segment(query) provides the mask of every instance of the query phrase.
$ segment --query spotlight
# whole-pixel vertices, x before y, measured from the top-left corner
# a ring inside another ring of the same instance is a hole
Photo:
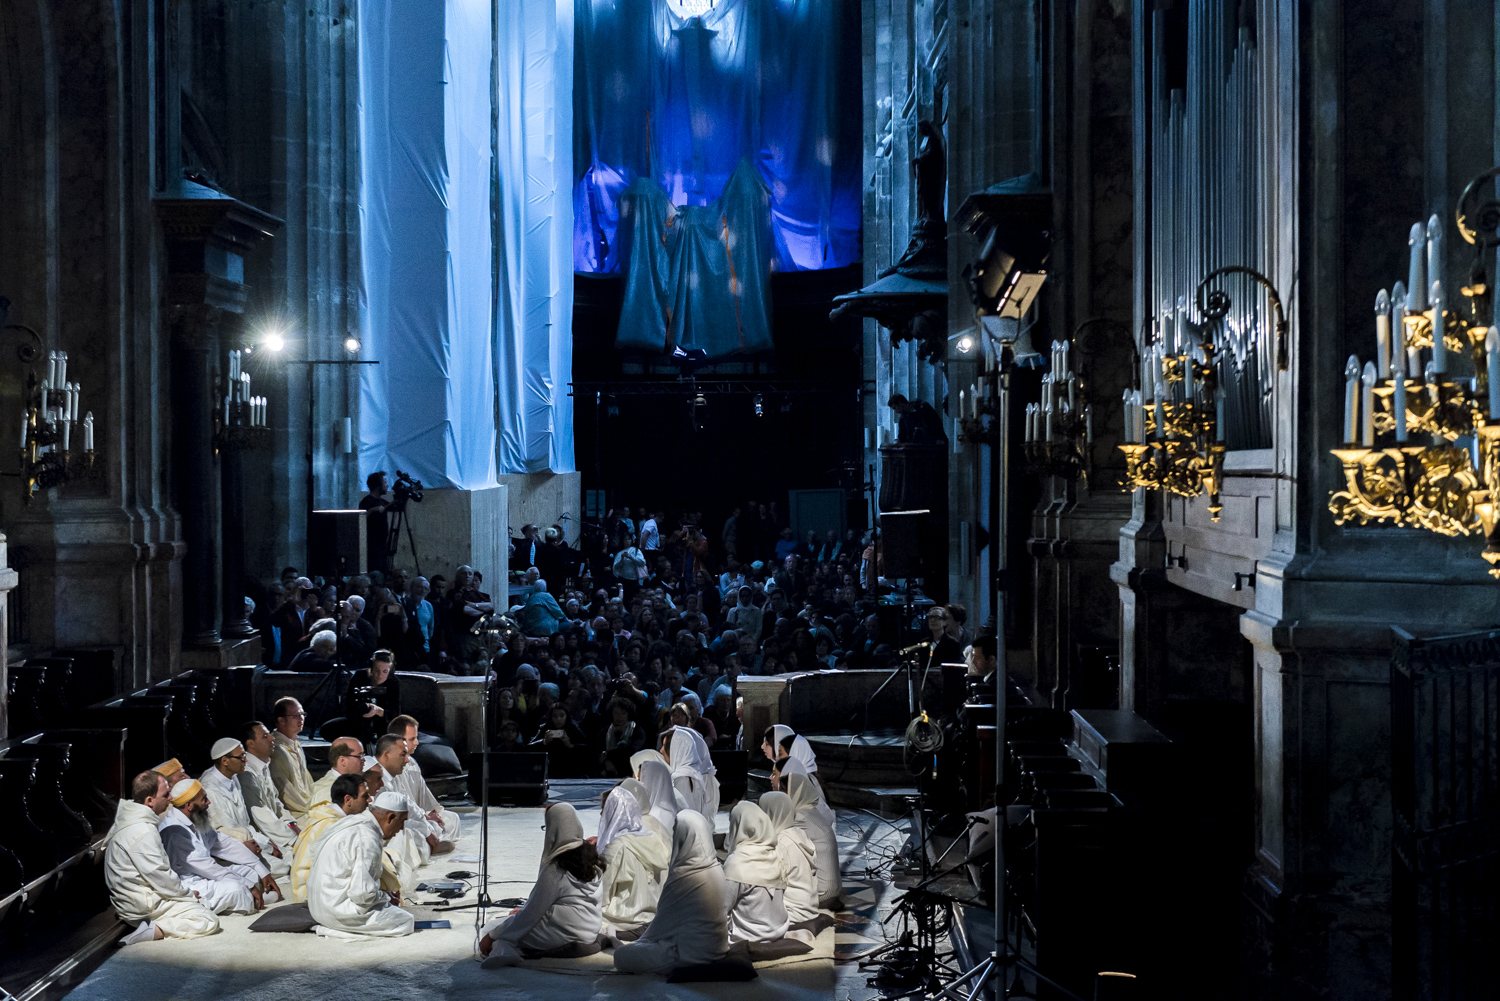
[[[344,341],[344,349],[350,354],[358,354],[361,348],[361,342],[356,336],[349,336]]]
[[[273,352],[279,352],[285,348],[285,339],[279,332],[271,332],[264,338],[264,344],[267,349]]]
[[[692,404],[692,417],[695,429],[699,432],[705,431],[705,419],[707,402],[705,396],[701,393],[697,393],[693,399]]]
[[[974,338],[970,335],[966,334],[959,337],[955,345],[957,350],[962,354],[967,355],[973,351],[975,344]]]
[[[760,394],[756,394],[753,398],[754,417],[760,418],[764,416],[764,403],[763,398]]]

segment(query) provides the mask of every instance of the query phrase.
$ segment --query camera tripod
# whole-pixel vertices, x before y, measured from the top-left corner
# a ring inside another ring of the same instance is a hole
[[[404,527],[413,558],[413,564],[416,576],[421,576],[419,557],[412,533],[408,510],[408,500],[404,499],[387,509],[393,516],[390,521],[387,537],[386,548],[390,565],[394,565],[394,559],[399,548],[401,532]]]

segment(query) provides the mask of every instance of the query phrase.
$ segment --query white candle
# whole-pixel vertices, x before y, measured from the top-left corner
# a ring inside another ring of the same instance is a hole
[[[1131,390],[1127,389],[1122,393],[1123,415],[1123,435],[1126,443],[1133,443],[1135,440],[1133,428],[1133,395]]]
[[[1382,289],[1378,292],[1375,304],[1375,317],[1377,348],[1376,358],[1378,375],[1383,379],[1390,377],[1391,361],[1392,336],[1390,313],[1390,302],[1386,290]]]
[[[62,426],[63,450],[66,454],[70,449],[70,442],[71,422],[64,421]]]
[[[90,452],[94,450],[94,419],[92,413],[88,411],[83,422],[85,437],[85,449]]]
[[[1133,394],[1133,401],[1135,406],[1134,425],[1136,442],[1144,444],[1145,440],[1145,427],[1144,423],[1145,409],[1142,390],[1136,390]]]
[[[76,421],[78,418],[78,412],[81,393],[81,385],[74,381],[73,386],[72,403],[70,416],[70,420]]]
[[[971,397],[972,415],[975,420],[978,420],[980,416],[980,402],[979,393],[976,391]]]
[[[1391,368],[1393,373],[1398,369],[1406,372],[1406,343],[1405,326],[1402,319],[1405,311],[1406,291],[1404,283],[1397,281],[1392,288],[1390,299],[1390,319],[1392,338]]]
[[[1395,422],[1395,440],[1398,444],[1407,442],[1406,378],[1403,371],[1397,370],[1393,376],[1393,410]]]
[[[67,381],[67,353],[64,351],[58,351],[58,367],[57,380],[56,384],[61,385],[65,385]]]
[[[23,418],[21,424],[21,434],[20,447],[24,450],[28,444],[28,440],[30,413],[28,405],[27,407],[23,401]]]
[[[1409,254],[1408,295],[1407,312],[1423,312],[1427,307],[1426,296],[1429,286],[1426,277],[1424,262],[1426,240],[1424,226],[1419,222],[1412,225],[1409,235]]]
[[[48,362],[47,377],[43,385],[55,384],[57,380],[57,358],[58,352],[51,350],[48,354]]]
[[[1377,379],[1376,368],[1374,362],[1366,362],[1363,370],[1362,381],[1363,386],[1362,401],[1363,418],[1362,423],[1362,445],[1366,448],[1374,448],[1374,385]]]
[[[1162,383],[1158,382],[1156,389],[1155,417],[1156,421],[1156,437],[1161,440],[1165,435],[1165,412],[1164,408],[1167,395],[1166,388]]]
[[[1442,255],[1442,225],[1438,215],[1434,214],[1429,217],[1426,228],[1427,248],[1427,276],[1430,281],[1440,280],[1444,271]]]
[[[1433,334],[1432,370],[1439,375],[1447,374],[1447,350],[1444,342],[1443,291],[1441,281],[1433,281],[1430,287],[1431,297],[1431,318]]]
[[[1500,419],[1500,329],[1492,325],[1488,329],[1485,342],[1489,406],[1489,418]]]
[[[1044,440],[1050,443],[1053,439],[1053,410],[1050,406],[1044,410]]]
[[[1070,370],[1067,377],[1067,389],[1068,413],[1076,413],[1077,409],[1076,400],[1076,380]]]
[[[1225,439],[1225,429],[1226,391],[1221,387],[1215,390],[1216,430],[1216,440],[1222,443]]]
[[[958,415],[961,419],[964,415],[966,394],[964,390],[960,390],[958,404]]]
[[[1086,444],[1091,446],[1093,442],[1093,434],[1092,411],[1091,405],[1085,405],[1084,409],[1085,427],[1085,438]]]
[[[1360,367],[1356,356],[1351,355],[1346,364],[1345,374],[1346,379],[1343,435],[1343,441],[1351,444],[1357,441],[1359,436],[1358,413],[1358,385],[1360,373]]]

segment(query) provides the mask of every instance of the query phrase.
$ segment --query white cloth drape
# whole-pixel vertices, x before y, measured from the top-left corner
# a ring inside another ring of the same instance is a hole
[[[670,861],[671,847],[665,840],[645,827],[638,802],[629,791],[617,787],[608,794],[601,812],[596,845],[607,866],[602,879],[601,897],[604,920],[615,933],[644,927],[654,918],[658,900]]]
[[[413,930],[413,916],[402,908],[395,906],[380,885],[383,860],[383,838],[381,829],[370,810],[339,819],[314,845],[307,887],[309,911],[318,924],[317,934],[335,938],[394,937],[410,934]]]

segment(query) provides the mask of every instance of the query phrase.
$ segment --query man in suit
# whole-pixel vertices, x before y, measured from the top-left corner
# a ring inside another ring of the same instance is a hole
[[[307,647],[311,626],[315,620],[314,612],[318,594],[306,577],[296,579],[293,585],[292,594],[277,611],[273,619],[273,627],[279,630],[281,655],[280,668],[287,669],[295,655]]]

